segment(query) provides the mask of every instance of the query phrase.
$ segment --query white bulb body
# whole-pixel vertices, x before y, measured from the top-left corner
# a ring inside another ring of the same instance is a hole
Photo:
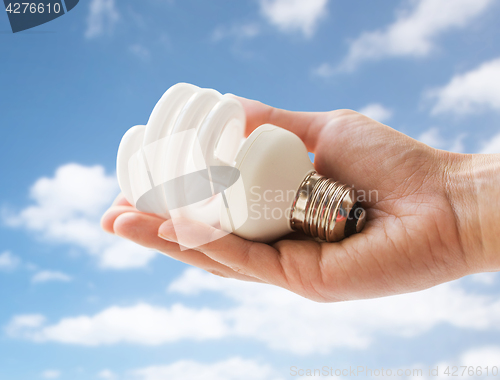
[[[215,226],[219,224],[220,200],[222,194],[214,194],[210,181],[203,181],[203,176],[208,175],[211,167],[230,167],[244,139],[245,114],[240,102],[228,95],[223,95],[212,89],[203,89],[190,84],[180,83],[169,88],[155,106],[147,124],[133,127],[123,136],[117,153],[117,176],[120,187],[127,200],[140,211],[156,214],[164,218],[183,217],[197,220]]]
[[[229,95],[223,95],[212,89],[205,89],[182,83],[171,87],[162,97],[155,107],[146,125],[134,126],[123,137],[118,151],[117,164],[117,174],[120,187],[127,200],[140,211],[156,214],[165,218],[187,218],[197,220],[250,240],[268,242],[292,232],[290,214],[295,195],[305,177],[314,170],[303,142],[294,134],[274,125],[266,124],[259,127],[245,140],[244,136],[245,114],[241,103]],[[222,173],[218,182],[214,175]]]
[[[249,240],[267,242],[275,240],[293,231],[290,222],[291,207],[302,182],[307,175],[314,171],[314,167],[309,158],[307,150],[300,138],[291,132],[270,124],[264,124],[256,129],[245,141],[236,158],[235,166],[240,172],[244,188],[229,188],[226,194],[231,217],[241,225],[232,232],[237,235]],[[231,231],[232,227],[227,212],[221,212],[221,225],[224,230]]]

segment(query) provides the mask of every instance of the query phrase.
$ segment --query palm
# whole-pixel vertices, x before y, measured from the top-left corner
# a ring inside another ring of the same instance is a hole
[[[258,103],[241,99],[247,111],[248,132],[267,122],[290,129],[302,138],[310,150],[315,153],[315,167],[319,173],[356,187],[365,197],[369,219],[363,232],[337,243],[321,243],[294,235],[270,245],[250,242],[231,235],[201,247],[196,251],[180,251],[176,245],[156,237],[158,231],[172,230],[171,224],[153,216],[131,212],[131,206],[121,201],[110,210],[103,219],[104,228],[152,248],[158,249],[180,260],[220,275],[248,280],[262,281],[281,286],[308,298],[320,301],[331,301],[373,297],[422,289],[466,274],[466,265],[457,230],[454,214],[446,195],[446,172],[439,163],[446,162],[450,154],[434,150],[392,129],[352,111],[342,110],[326,113],[293,113],[273,109]],[[192,224],[184,226],[194,234],[210,233],[205,226]]]

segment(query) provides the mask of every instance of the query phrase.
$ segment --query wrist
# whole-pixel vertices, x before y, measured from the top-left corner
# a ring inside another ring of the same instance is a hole
[[[495,271],[500,270],[500,232],[497,212],[500,208],[500,155],[467,154],[453,155],[447,178],[447,191],[449,199],[455,214],[456,222],[461,245],[468,264],[472,272]]]
[[[473,173],[476,201],[478,212],[477,218],[481,233],[484,262],[486,266],[485,270],[494,271],[500,271],[500,232],[498,214],[500,207],[500,155],[496,154],[482,155],[477,154],[473,158],[474,164]]]

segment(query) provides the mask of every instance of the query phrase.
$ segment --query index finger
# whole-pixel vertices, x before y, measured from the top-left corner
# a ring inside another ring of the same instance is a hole
[[[112,206],[131,206],[133,207],[127,200],[123,194],[124,193],[120,193],[115,199],[112,203]]]

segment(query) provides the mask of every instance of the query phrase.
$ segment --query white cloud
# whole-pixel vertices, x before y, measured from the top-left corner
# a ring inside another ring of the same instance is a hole
[[[114,237],[113,238],[113,242],[104,248],[99,258],[101,267],[115,269],[123,269],[143,267],[147,265],[156,255],[155,251],[143,247],[129,241]]]
[[[307,37],[311,37],[314,33],[319,23],[327,15],[327,10],[328,0],[258,0],[261,16],[270,24],[279,30],[284,33],[300,33]],[[212,32],[212,41],[216,42],[230,38],[239,42],[256,37],[262,33],[263,27],[261,22],[255,21],[245,22],[245,21],[236,22],[229,26],[219,26]]]
[[[9,271],[14,270],[18,266],[21,261],[19,258],[8,251],[5,251],[0,254],[0,271]]]
[[[500,301],[497,297],[468,293],[462,289],[459,282],[448,283],[420,292],[377,299],[331,304],[319,304],[302,298],[280,288],[219,278],[194,268],[188,270],[169,286],[169,292],[190,296],[208,292],[214,292],[231,300],[234,305],[223,309],[197,308],[177,304],[167,308],[141,304],[129,307],[111,307],[93,316],[84,316],[65,318],[52,325],[44,323],[32,324],[22,323],[22,317],[14,317],[7,327],[10,335],[39,342],[51,341],[83,345],[101,345],[125,342],[148,345],[154,345],[186,340],[212,340],[230,337],[258,341],[274,349],[300,354],[328,353],[335,348],[366,349],[378,339],[390,336],[409,337],[424,333],[439,325],[446,324],[456,328],[476,330],[500,330]]]
[[[260,0],[260,6],[261,14],[273,25],[284,32],[300,32],[308,37],[313,35],[319,22],[326,14],[327,10],[328,0]]]
[[[16,317],[6,326],[11,335],[39,342],[54,341],[56,342],[89,346],[106,345],[124,342],[148,345],[155,345],[187,339],[198,340],[217,339],[227,335],[227,327],[219,311],[204,309],[191,309],[179,304],[174,305],[169,308],[156,307],[145,304],[140,304],[130,307],[111,307],[93,316],[82,316],[63,319],[55,325],[46,326],[33,317],[38,324],[27,324],[23,318],[28,318],[29,316]]]
[[[500,361],[500,347],[496,346],[485,346],[472,348],[464,352],[456,358],[436,363],[429,368],[439,368],[437,379],[449,379],[451,375],[443,373],[448,369],[449,369],[450,374],[454,372],[456,366],[459,370],[455,373],[464,378],[475,378],[473,379],[487,378],[491,377],[491,372],[492,366],[496,366]],[[488,376],[486,376],[486,367],[488,367]],[[465,371],[465,376],[461,376],[463,371]],[[473,373],[469,374],[469,370],[473,371]],[[482,370],[480,375],[478,369]],[[426,376],[426,378],[431,378],[430,376]],[[436,379],[436,376],[431,377]]]
[[[117,375],[116,377],[115,373],[108,369],[104,369],[98,373],[97,377],[102,379],[109,380],[116,379]]]
[[[259,340],[266,343],[272,348],[306,354],[317,352],[328,353],[334,347],[367,348],[375,339],[375,335],[413,336],[426,332],[438,324],[446,323],[456,327],[482,330],[487,329],[497,329],[500,324],[500,300],[492,297],[466,293],[457,282],[449,283],[421,292],[378,299],[334,304],[317,304],[298,297],[281,289],[268,287],[264,285],[239,282],[228,283],[226,279],[217,278],[194,269],[188,269],[181,278],[171,284],[170,291],[188,295],[210,290],[220,292],[240,305],[227,313],[233,322],[233,335]]]
[[[383,123],[389,120],[393,114],[393,110],[389,109],[378,103],[371,103],[359,110],[360,113],[373,119]]]
[[[100,218],[102,214],[119,192],[118,184],[114,175],[106,175],[104,168],[100,166],[87,167],[77,164],[67,164],[58,168],[52,178],[39,178],[30,189],[30,197],[34,203],[15,214],[5,215],[4,219],[7,224],[14,227],[22,227],[36,234],[49,242],[77,245],[98,258],[100,266],[104,268],[122,269],[145,266],[155,256],[154,252],[106,233],[100,227]]]
[[[437,100],[432,110],[432,114],[437,114],[449,112],[457,114],[466,114],[477,113],[488,109],[495,110],[500,110],[500,57],[499,58],[486,62],[473,70],[453,77],[449,83],[443,87],[431,90],[427,93],[427,97]]]
[[[485,367],[495,365],[500,364],[500,347],[496,346],[488,346],[486,347],[475,348],[467,351],[461,355],[460,360],[461,364],[474,367],[474,368],[481,367],[485,370]]]
[[[458,28],[466,26],[475,18],[486,10],[489,5],[495,3],[491,0],[419,0],[406,3],[412,4],[411,9],[405,9],[398,12],[396,21],[382,29],[362,33],[358,38],[351,42],[348,53],[338,69],[352,70],[358,66],[361,62],[369,60],[379,60],[387,57],[406,56],[419,57],[428,55],[435,47],[434,41],[440,34],[453,28]]]
[[[317,67],[312,70],[312,74],[313,76],[317,76],[323,78],[327,78],[332,76],[335,74],[336,70],[333,66],[327,63],[322,63]]]
[[[254,23],[238,23],[228,27],[220,26],[215,29],[212,35],[212,40],[215,42],[221,41],[221,40],[232,37],[238,39],[247,39],[255,37],[260,34],[261,30],[258,24]]]
[[[93,245],[96,249],[99,245],[99,237],[90,220],[94,218],[99,218],[101,212],[109,203],[118,192],[118,186],[114,176],[107,176],[102,166],[87,167],[76,164],[68,164],[58,168],[53,178],[42,177],[36,181],[30,190],[30,198],[36,203],[24,209],[16,216],[12,216],[6,220],[12,225],[23,225],[31,230],[43,232],[47,238],[73,242],[77,241],[83,245]]]
[[[407,379],[439,379],[443,380],[452,377],[464,379],[466,378],[475,379],[486,379],[492,376],[492,367],[496,366],[500,361],[500,347],[496,346],[486,346],[482,347],[475,347],[468,350],[453,358],[431,363],[414,363],[396,368],[388,368],[379,376],[375,378],[400,380]],[[390,369],[393,374],[387,374]]]
[[[114,0],[91,0],[89,8],[89,14],[87,20],[87,28],[85,34],[86,38],[94,38],[112,30],[113,27],[120,18],[118,11],[116,9]]]
[[[64,273],[56,271],[49,271],[45,270],[47,271],[41,271],[35,274],[32,278],[32,282],[35,283],[40,283],[54,281],[66,282],[70,282],[72,279],[72,277]]]
[[[449,151],[459,153],[464,151],[464,147],[462,141],[466,134],[460,134],[456,136],[451,140],[447,140],[441,136],[439,129],[435,128],[431,128],[423,133],[416,139],[432,147]]]
[[[496,283],[498,273],[492,273],[494,272],[490,273],[481,273],[470,275],[469,277],[473,282],[480,283],[486,285],[492,285]]]
[[[151,58],[151,54],[149,49],[144,46],[140,44],[134,44],[129,47],[129,51],[134,55],[140,59],[144,61],[147,61]]]
[[[488,142],[484,144],[484,146],[480,152],[480,153],[485,154],[489,154],[500,153],[500,134],[496,134],[498,135],[493,136]]]
[[[45,323],[45,316],[38,314],[31,314],[29,315],[20,315],[13,317],[9,323],[4,329],[7,335],[14,337],[29,338],[30,331],[34,331]]]
[[[153,366],[132,371],[131,374],[139,380],[183,380],[187,379],[192,380],[278,380],[276,371],[268,365],[260,363],[256,361],[235,357],[227,360],[208,364],[201,363],[190,360],[185,360],[162,366]]]
[[[417,139],[422,142],[428,145],[436,148],[442,146],[444,142],[437,128],[432,128],[422,133]]]
[[[56,379],[60,377],[61,376],[61,372],[58,370],[45,370],[47,371],[42,372],[41,376],[46,379]]]
[[[186,379],[195,380],[284,380],[277,370],[267,364],[254,360],[234,357],[222,361],[211,363],[203,363],[192,360],[182,360],[166,365],[151,366],[128,371],[126,378],[131,378],[139,380],[182,380]],[[491,367],[500,362],[500,346],[491,345],[471,348],[454,358],[432,363],[415,363],[400,367],[386,368],[378,378],[387,379],[421,378],[426,379],[449,379],[449,375],[445,374],[447,367],[453,372],[452,366],[459,367],[460,374],[463,370],[473,370],[474,374],[470,378],[486,378],[486,366],[488,370],[488,376],[491,376]],[[298,367],[304,372],[304,376],[291,375],[300,379],[310,378],[314,370],[320,367]],[[117,378],[115,374],[108,370],[101,371],[107,375],[101,378],[109,379]],[[437,374],[430,375],[430,370],[434,371],[438,369]],[[305,374],[307,369],[311,371],[310,375]],[[483,374],[478,374],[480,368]],[[390,369],[393,375],[388,375]],[[406,372],[406,376],[402,375]],[[331,375],[335,378],[339,377]]]

